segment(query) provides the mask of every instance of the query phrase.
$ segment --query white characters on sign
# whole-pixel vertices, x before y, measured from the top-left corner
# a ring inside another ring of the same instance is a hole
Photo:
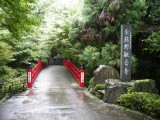
[[[28,72],[28,81],[30,84],[31,80],[31,72]]]
[[[131,46],[132,48],[132,43],[130,41],[130,49],[132,49]]]
[[[128,68],[125,68],[124,72],[127,76],[129,72]]]
[[[81,72],[81,83],[84,83],[84,72]]]
[[[128,36],[125,36],[124,39],[124,43],[130,42],[130,40]]]
[[[124,48],[125,50],[129,50],[130,48],[130,44],[124,44]]]
[[[125,59],[125,66],[128,66],[129,64],[129,63],[128,59]]]
[[[127,35],[129,34],[129,30],[127,29],[124,31],[126,36]]]
[[[128,52],[125,51],[124,53],[124,57],[130,57]]]

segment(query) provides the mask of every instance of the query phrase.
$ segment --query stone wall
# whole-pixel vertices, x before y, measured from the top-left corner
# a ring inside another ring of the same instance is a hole
[[[120,80],[116,79],[109,79],[104,82],[106,82],[105,85],[105,94],[103,100],[108,103],[117,103],[118,96],[119,97],[121,96],[119,95],[125,94],[127,93],[127,89],[128,87],[132,87],[134,83],[135,82],[121,82]]]
[[[133,87],[133,91],[136,92],[144,92],[153,93],[157,93],[158,91],[156,88],[156,82],[153,80],[149,79],[146,79],[142,80],[136,80],[134,86]]]

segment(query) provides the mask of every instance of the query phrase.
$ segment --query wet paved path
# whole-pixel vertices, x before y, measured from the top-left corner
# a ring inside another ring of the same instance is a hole
[[[0,120],[143,120],[145,119],[141,116],[127,111],[119,110],[113,107],[111,107],[89,94],[85,89],[79,88],[76,82],[71,74],[65,67],[61,66],[50,66],[47,68],[42,70],[42,71],[37,78],[32,89],[28,90],[25,92],[13,97],[0,105]]]

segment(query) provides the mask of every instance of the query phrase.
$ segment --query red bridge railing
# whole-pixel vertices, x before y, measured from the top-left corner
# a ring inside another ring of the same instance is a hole
[[[31,66],[31,62],[27,71],[27,84],[29,88],[31,88],[35,80],[42,68],[43,67],[41,59],[39,58],[38,62],[33,69]]]
[[[67,67],[71,72],[77,81],[80,87],[85,87],[84,81],[85,79],[85,70],[80,70],[75,66],[71,60],[63,60],[63,65]]]

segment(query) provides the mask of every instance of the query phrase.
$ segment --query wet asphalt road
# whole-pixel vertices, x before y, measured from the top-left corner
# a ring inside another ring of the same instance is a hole
[[[119,110],[104,103],[91,95],[84,89],[78,87],[77,83],[69,71],[63,66],[50,66],[47,68],[42,70],[42,71],[37,78],[32,89],[28,90],[25,92],[18,95],[13,96],[13,97],[0,105],[0,120],[143,120],[145,119],[141,116],[135,113],[129,112],[130,111]]]

